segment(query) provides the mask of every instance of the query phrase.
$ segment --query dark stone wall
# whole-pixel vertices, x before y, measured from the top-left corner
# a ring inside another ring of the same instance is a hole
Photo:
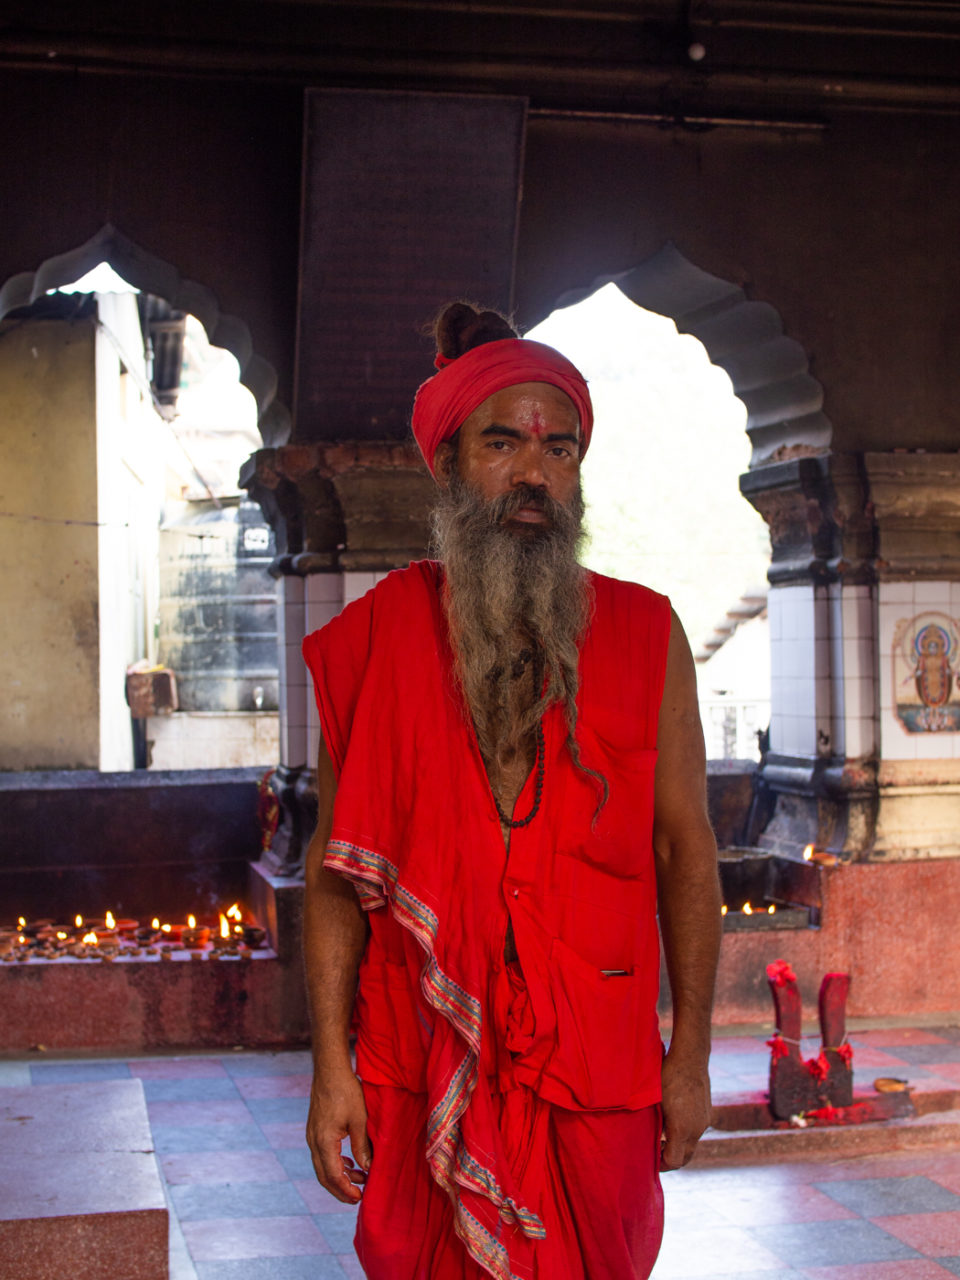
[[[280,401],[291,405],[296,314],[303,95],[297,87],[140,76],[99,76],[86,73],[37,72],[0,71],[0,116],[5,124],[0,160],[0,283],[86,241],[109,221],[146,251],[174,265],[182,276],[212,289],[224,313],[237,315],[250,327],[254,351],[277,368]]]
[[[517,267],[516,301],[524,325],[541,318],[565,290],[586,285],[598,275],[631,268],[672,239],[692,262],[777,308],[787,333],[806,349],[834,428],[835,450],[955,449],[959,417],[954,337],[960,321],[960,248],[953,217],[960,198],[960,121],[949,116],[846,112],[808,130],[717,127],[697,131],[648,123],[531,117],[528,124]],[[0,281],[84,241],[106,222],[215,292],[224,311],[239,315],[250,327],[255,350],[278,368],[281,400],[291,404],[295,342],[301,176],[302,88],[296,84],[5,70],[0,75],[0,99],[5,139],[0,158]]]
[[[630,269],[672,240],[696,266],[743,287],[749,297],[775,306],[787,332],[802,345],[825,392],[824,410],[833,423],[835,451],[882,450],[905,446],[953,450],[960,421],[955,345],[960,319],[960,243],[955,233],[955,210],[960,199],[960,121],[948,118],[845,115],[809,131],[720,127],[700,133],[652,125],[533,119],[529,122],[518,257],[517,296],[521,321],[530,325],[546,315],[564,290],[586,287],[595,277]]]
[[[142,772],[104,774],[85,771],[0,773],[0,794],[4,815],[4,853],[0,867],[0,925],[11,925],[21,913],[29,918],[72,919],[76,913],[101,917],[106,909],[147,921],[155,914],[179,923],[191,912],[204,918],[222,908],[226,899],[248,901],[249,864],[259,856],[261,841],[257,815],[257,781],[262,771],[255,768],[180,772]]]

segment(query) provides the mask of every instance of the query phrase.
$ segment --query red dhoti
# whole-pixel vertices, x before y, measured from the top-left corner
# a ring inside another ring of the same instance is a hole
[[[526,1203],[538,1207],[546,1235],[534,1248],[535,1280],[646,1280],[661,1246],[663,1201],[658,1174],[660,1138],[659,1109],[655,1105],[636,1111],[574,1112],[544,1102],[523,1086],[499,1099],[502,1116],[517,1125],[512,1135],[518,1147],[528,1150],[526,1176],[520,1180]],[[432,1178],[423,1156],[426,1138],[427,1096],[385,1086],[364,1085],[374,1156],[361,1204],[356,1241],[357,1254],[369,1280],[489,1280],[489,1274],[472,1259],[455,1233],[453,1203]]]

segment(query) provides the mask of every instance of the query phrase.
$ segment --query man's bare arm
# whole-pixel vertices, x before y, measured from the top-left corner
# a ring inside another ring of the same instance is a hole
[[[348,880],[323,868],[323,856],[331,831],[336,782],[328,752],[321,741],[317,772],[319,806],[317,827],[307,850],[305,872],[304,939],[305,972],[311,1019],[314,1072],[306,1134],[318,1180],[333,1196],[346,1203],[358,1202],[372,1156],[367,1135],[367,1117],[361,1086],[352,1068],[349,1049],[349,1028],[359,966],[367,940],[367,925],[355,891]],[[354,1160],[341,1155],[341,1142],[349,1137]]]
[[[673,614],[663,700],[659,719],[655,798],[654,845],[658,891],[658,911],[672,994],[673,1030],[662,1073],[664,1132],[662,1169],[675,1169],[687,1164],[710,1117],[709,1057],[711,1014],[721,933],[721,907],[716,844],[707,814],[704,741],[699,716],[694,665],[683,627]]]

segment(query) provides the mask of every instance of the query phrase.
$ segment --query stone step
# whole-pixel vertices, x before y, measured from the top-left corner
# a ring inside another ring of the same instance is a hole
[[[97,1083],[4,1088],[0,1093],[0,1253],[3,1274],[41,1280],[101,1280],[108,1275],[124,1280],[168,1280],[168,1214],[154,1152],[141,1081],[117,1080]]]
[[[709,1129],[699,1143],[691,1165],[699,1167],[727,1164],[834,1159],[937,1148],[960,1147],[960,1110],[930,1110],[912,1117],[855,1125],[776,1129]]]

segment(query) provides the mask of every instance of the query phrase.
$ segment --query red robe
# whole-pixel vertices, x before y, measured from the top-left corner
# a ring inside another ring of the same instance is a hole
[[[313,674],[324,739],[339,780],[326,866],[351,878],[370,917],[371,935],[361,967],[356,1013],[358,1066],[367,1099],[374,1158],[359,1217],[357,1250],[368,1276],[381,1280],[451,1280],[488,1274],[500,1280],[631,1280],[647,1275],[658,1248],[662,1206],[657,1175],[661,1048],[656,1017],[659,959],[652,838],[655,747],[670,624],[668,601],[645,588],[590,574],[594,612],[581,648],[578,737],[583,762],[606,776],[611,794],[597,819],[598,787],[572,763],[561,708],[553,706],[544,717],[545,777],[541,809],[530,825],[512,832],[508,855],[482,759],[455,680],[441,603],[439,565],[424,561],[397,572],[304,642],[304,656]],[[512,921],[520,967],[503,963],[507,920]],[[522,815],[532,803],[532,776],[516,803]]]

